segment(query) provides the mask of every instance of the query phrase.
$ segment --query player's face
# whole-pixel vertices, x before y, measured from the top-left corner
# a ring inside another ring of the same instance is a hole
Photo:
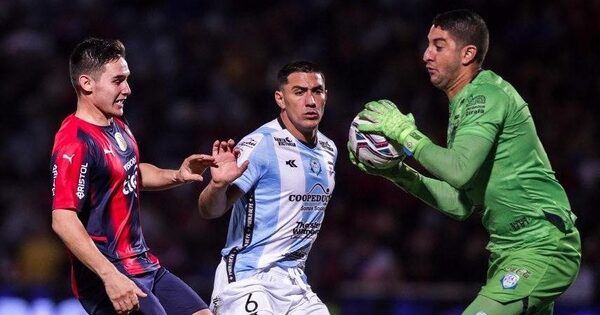
[[[459,76],[461,67],[461,48],[458,44],[448,32],[441,29],[441,28],[432,26],[428,35],[428,45],[423,55],[423,61],[425,62],[426,68],[430,76],[430,80],[433,85],[445,91],[449,89]]]
[[[97,76],[93,79],[94,83],[94,88],[92,94],[95,106],[106,116],[109,117],[117,116],[119,117],[123,115],[124,101],[132,93],[127,80],[130,74],[128,65],[124,58],[120,58],[104,65],[104,71],[101,75]]]
[[[316,130],[323,116],[326,102],[326,95],[327,93],[322,75],[318,73],[312,73],[296,72],[289,75],[287,84],[283,85],[281,89],[275,92],[275,100],[282,110],[282,114],[284,122],[288,121],[292,126],[285,126],[292,132],[297,131],[306,137],[311,138]],[[303,139],[307,141],[312,139]]]

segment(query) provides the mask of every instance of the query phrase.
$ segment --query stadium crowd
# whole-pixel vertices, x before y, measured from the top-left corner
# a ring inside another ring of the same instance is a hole
[[[446,282],[471,284],[485,279],[487,236],[476,213],[465,222],[456,222],[432,210],[383,179],[365,175],[349,163],[345,149],[349,123],[367,100],[389,98],[414,115],[421,129],[439,143],[445,143],[447,114],[434,108],[448,105],[445,96],[430,84],[421,60],[431,19],[437,12],[465,6],[479,12],[486,20],[492,34],[486,64],[515,85],[529,103],[539,133],[558,178],[567,191],[582,236],[583,265],[571,296],[580,303],[591,304],[600,302],[600,228],[598,211],[600,182],[599,118],[597,102],[600,89],[599,47],[591,37],[600,32],[600,2],[579,0],[486,2],[482,0],[460,1],[352,1],[328,0],[280,1],[179,1],[15,0],[0,2],[0,97],[2,101],[0,168],[0,295],[47,296],[57,300],[70,297],[68,259],[65,249],[50,228],[50,149],[61,119],[75,109],[75,95],[68,79],[68,55],[75,43],[88,36],[118,38],[126,44],[133,93],[126,103],[125,114],[140,144],[142,160],[164,167],[177,167],[182,159],[192,153],[209,153],[214,139],[239,138],[278,114],[273,98],[275,70],[292,59],[310,59],[324,67],[330,97],[321,130],[335,141],[340,151],[336,168],[337,185],[328,208],[322,230],[309,258],[307,270],[313,288],[326,303],[341,304],[349,282],[372,292],[393,292],[404,285]],[[210,295],[213,275],[226,234],[228,217],[209,221],[201,219],[195,207],[203,182],[163,192],[142,192],[142,221],[149,246],[165,266],[183,278],[206,300]]]

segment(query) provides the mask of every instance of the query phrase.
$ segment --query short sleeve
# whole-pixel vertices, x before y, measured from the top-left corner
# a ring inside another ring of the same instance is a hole
[[[232,183],[245,193],[251,189],[266,172],[269,161],[267,143],[265,135],[261,134],[250,134],[242,139],[237,145],[236,147],[240,149],[241,153],[238,159],[238,165],[240,165],[247,160],[250,162],[246,171]]]
[[[82,210],[84,205],[89,197],[90,185],[90,177],[92,165],[92,157],[89,152],[87,145],[82,141],[75,141],[60,146],[55,149],[52,156],[51,165],[52,187],[52,209],[70,209],[78,211]]]

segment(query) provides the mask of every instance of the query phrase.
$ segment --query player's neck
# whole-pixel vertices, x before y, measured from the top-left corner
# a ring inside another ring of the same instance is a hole
[[[480,70],[479,66],[475,67],[470,66],[463,69],[459,74],[454,81],[445,91],[449,100],[452,100],[459,92],[463,90],[464,87],[470,83]]]
[[[296,128],[287,115],[281,113],[280,119],[283,123],[285,127],[294,137],[303,142],[310,145],[314,144],[316,142],[317,134],[317,128],[311,131],[306,133],[301,131]]]
[[[109,126],[112,120],[112,117],[108,117],[88,100],[79,98],[77,104],[77,110],[76,108],[75,116],[91,124],[101,126]]]

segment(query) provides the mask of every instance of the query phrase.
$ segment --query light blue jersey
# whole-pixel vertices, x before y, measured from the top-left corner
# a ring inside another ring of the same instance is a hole
[[[226,264],[227,274],[229,282],[237,281],[252,276],[262,269],[274,266],[285,268],[303,268],[308,254],[320,230],[324,217],[324,212],[334,188],[334,168],[338,150],[332,141],[319,132],[317,136],[317,144],[312,147],[298,140],[276,119],[264,125],[242,139],[237,146],[241,151],[239,165],[246,160],[250,161],[248,169],[233,183],[245,193],[233,206],[226,245],[222,252]]]

